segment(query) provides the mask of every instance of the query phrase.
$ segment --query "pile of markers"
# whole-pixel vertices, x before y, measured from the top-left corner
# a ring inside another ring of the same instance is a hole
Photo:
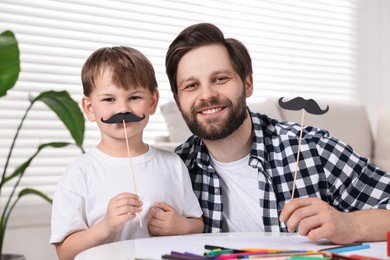
[[[291,250],[271,249],[253,248],[233,249],[224,247],[205,245],[205,251],[203,255],[196,254],[185,252],[184,253],[173,251],[169,254],[162,255],[162,259],[183,260],[199,260],[203,259],[212,260],[247,259],[258,259],[263,258],[269,260],[273,259],[284,260],[296,260],[301,259],[306,260],[327,259],[334,260],[338,259],[343,260],[377,260],[374,258],[366,257],[362,258],[362,256],[355,255],[349,256],[343,256],[336,253],[345,252],[345,246],[330,248],[327,250],[316,251],[310,250]],[[343,252],[337,249],[343,249]],[[356,245],[352,245],[351,248]]]

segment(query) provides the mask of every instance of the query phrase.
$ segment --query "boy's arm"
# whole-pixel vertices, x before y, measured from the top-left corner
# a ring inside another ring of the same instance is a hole
[[[193,218],[189,217],[185,219],[187,219],[187,230],[183,233],[182,234],[200,233],[202,233],[204,230],[204,225],[203,218],[201,217],[197,218]]]
[[[110,234],[107,229],[104,225],[103,221],[100,221],[89,229],[73,233],[68,236],[60,243],[55,244],[57,253],[59,260],[73,260],[76,256],[76,255],[85,250],[92,247],[96,246],[101,245],[110,241],[113,234]]]
[[[196,233],[202,233],[204,229],[204,225],[202,217],[197,218],[189,217],[185,217],[177,214],[176,210],[171,206],[167,204],[162,202],[158,202],[149,212],[149,219],[148,223],[149,233],[153,235],[176,235]]]
[[[139,196],[131,193],[121,193],[110,200],[107,207],[106,215],[98,222],[96,224],[85,230],[75,232],[69,235],[61,242],[56,245],[57,254],[60,260],[73,260],[77,254],[89,248],[113,241],[113,239],[120,231],[124,223],[135,218],[136,214],[141,211],[142,202],[139,200]]]

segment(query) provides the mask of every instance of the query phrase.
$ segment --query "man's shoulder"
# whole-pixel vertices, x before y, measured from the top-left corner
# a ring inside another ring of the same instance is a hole
[[[273,135],[278,134],[287,134],[290,132],[296,132],[296,129],[298,125],[297,123],[287,121],[283,121],[278,119],[272,118],[264,114],[253,112],[251,112],[251,117],[252,121],[253,129],[255,132],[260,131],[265,135],[269,134]]]
[[[312,126],[309,125],[302,128],[300,124],[296,122],[287,121],[275,119],[263,114],[252,112],[251,113],[252,120],[254,132],[261,131],[263,136],[272,138],[284,136],[289,137],[295,137],[299,136],[301,129],[303,134],[303,138],[317,137],[330,136],[327,130]]]
[[[175,149],[175,153],[179,155],[181,158],[186,157],[192,154],[200,148],[201,142],[201,138],[195,135],[192,135],[183,143],[177,147]]]

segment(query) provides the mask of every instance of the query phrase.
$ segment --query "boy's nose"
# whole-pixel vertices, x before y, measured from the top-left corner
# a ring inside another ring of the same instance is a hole
[[[128,102],[124,101],[120,102],[119,103],[117,109],[119,113],[122,113],[131,112],[130,106]]]

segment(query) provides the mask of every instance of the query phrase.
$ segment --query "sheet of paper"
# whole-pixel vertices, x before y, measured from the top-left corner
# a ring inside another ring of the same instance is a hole
[[[207,250],[203,249],[206,244],[237,249],[246,248],[288,249],[291,250],[318,250],[333,246],[330,242],[325,240],[313,243],[306,238],[297,234],[277,233],[230,233],[208,234],[201,234],[178,236],[168,236],[147,238],[123,241],[103,245],[86,250],[75,259],[78,260],[91,260],[89,259],[102,260],[112,259],[121,260],[146,259],[150,260],[155,259],[161,259],[162,255],[171,253],[171,251],[188,252],[202,255]],[[342,254],[346,255],[355,254],[380,258],[387,259],[387,242],[372,242],[369,249],[359,250]]]
[[[286,234],[270,233],[265,234],[240,232],[242,233],[221,233],[217,235],[213,234],[203,234],[187,236],[156,237],[147,239],[138,239],[135,241],[136,245],[136,258],[159,259],[163,254],[168,254],[172,251],[184,252],[188,252],[202,255],[205,251],[204,246],[207,244],[237,249],[244,248],[256,248],[279,249],[312,250],[320,250],[321,248],[328,247],[332,245],[329,241],[310,242],[307,238],[296,234]]]

